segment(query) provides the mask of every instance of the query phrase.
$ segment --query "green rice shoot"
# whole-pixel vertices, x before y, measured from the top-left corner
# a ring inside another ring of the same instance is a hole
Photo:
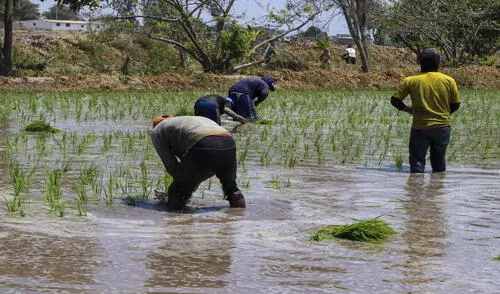
[[[57,133],[61,131],[59,130],[54,128],[49,124],[42,120],[36,120],[25,126],[24,131],[33,132],[38,132]]]
[[[344,225],[331,225],[323,227],[317,231],[313,232],[310,237],[311,240],[316,241],[321,241],[327,239],[332,239],[336,238],[362,242],[375,243],[380,243],[385,240],[390,236],[397,233],[382,220],[374,218],[374,219],[363,220],[356,223]]]
[[[495,260],[500,261],[500,255],[499,255],[495,257],[492,259]]]

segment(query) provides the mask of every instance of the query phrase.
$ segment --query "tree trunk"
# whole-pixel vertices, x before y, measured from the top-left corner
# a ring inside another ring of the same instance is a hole
[[[185,52],[183,48],[177,48],[179,55],[179,66],[184,69],[187,67],[187,63],[186,56]]]
[[[360,41],[355,42],[358,48],[358,53],[360,57],[362,65],[362,71],[366,73],[370,71],[370,63],[368,51],[368,46],[366,40],[358,40]]]
[[[358,54],[361,60],[362,64],[362,69],[365,73],[370,71],[370,65],[368,52],[366,20],[366,14],[367,0],[354,1],[352,0],[342,0],[337,2],[341,8],[345,18],[349,31],[358,50]]]
[[[10,72],[12,68],[12,53],[13,33],[12,18],[13,0],[5,0],[4,15],[4,42],[2,50],[1,62],[0,67],[0,75],[7,76]]]

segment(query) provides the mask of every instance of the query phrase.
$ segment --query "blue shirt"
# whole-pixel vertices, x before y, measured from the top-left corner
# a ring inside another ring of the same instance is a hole
[[[257,102],[256,105],[264,101],[267,97],[269,93],[269,87],[266,82],[259,78],[247,78],[239,81],[229,88],[228,94],[233,92],[247,94],[251,96],[252,100],[257,98]]]

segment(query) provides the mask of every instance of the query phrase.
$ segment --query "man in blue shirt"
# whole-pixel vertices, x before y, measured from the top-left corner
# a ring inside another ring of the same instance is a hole
[[[248,119],[244,118],[233,111],[232,108],[234,108],[234,104],[233,100],[227,97],[225,98],[221,96],[213,94],[209,94],[197,99],[194,106],[194,112],[195,116],[203,116],[208,118],[214,121],[221,126],[220,116],[223,114],[227,114],[235,120],[243,124],[248,122]]]
[[[255,107],[264,101],[267,97],[270,91],[275,91],[275,80],[268,76],[264,76],[261,78],[247,78],[239,81],[228,89],[228,96],[235,102],[235,112],[239,115],[253,122],[258,119],[256,113]]]

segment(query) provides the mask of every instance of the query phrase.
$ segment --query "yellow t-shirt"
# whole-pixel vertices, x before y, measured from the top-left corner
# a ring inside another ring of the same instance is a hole
[[[399,87],[392,96],[403,101],[409,94],[412,102],[413,126],[416,129],[428,129],[444,127],[451,125],[450,116],[450,103],[460,103],[458,88],[454,79],[446,75],[439,72],[427,72],[407,77],[402,81]]]

